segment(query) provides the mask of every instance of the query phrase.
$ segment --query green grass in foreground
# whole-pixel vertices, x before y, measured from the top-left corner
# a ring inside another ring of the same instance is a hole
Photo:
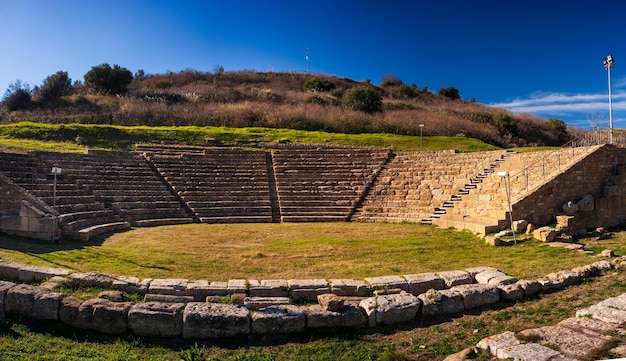
[[[480,266],[492,266],[519,278],[538,278],[550,272],[594,262],[594,258],[585,254],[550,247],[537,241],[526,241],[510,247],[492,247],[470,233],[417,224],[353,223],[291,223],[269,224],[194,224],[135,229],[112,235],[102,241],[89,244],[66,242],[59,245],[44,241],[16,240],[6,236],[0,238],[0,257],[4,260],[23,264],[65,268],[83,272],[93,271],[146,278],[183,278],[222,281],[233,279],[350,278],[361,279],[369,277],[443,271]]]
[[[368,146],[393,147],[398,151],[420,151],[420,137],[389,134],[345,134],[285,129],[261,128],[230,128],[226,127],[168,126],[153,127],[147,126],[124,126],[73,124],[47,124],[28,122],[22,122],[0,126],[0,150],[14,148],[19,150],[48,149],[58,146],[58,151],[73,151],[87,147],[99,149],[131,150],[135,143],[149,143],[205,145],[215,142],[226,145],[273,144],[283,143],[302,144],[318,144],[352,146]],[[464,151],[494,150],[498,148],[473,138],[435,136],[422,138],[422,150],[427,151],[453,149]],[[31,142],[21,144],[21,140]]]

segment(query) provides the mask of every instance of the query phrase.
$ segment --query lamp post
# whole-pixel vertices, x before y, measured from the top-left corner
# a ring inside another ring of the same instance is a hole
[[[424,124],[419,124],[420,132],[420,153],[422,150],[422,140],[423,130]]]
[[[56,212],[55,206],[56,208],[56,198],[57,180],[57,176],[58,176],[62,173],[62,169],[56,166],[53,166],[51,172],[53,176],[54,180],[53,187],[53,210],[54,208]],[[52,241],[54,244],[55,240],[56,232],[57,229],[58,217],[55,213],[53,216],[54,217],[52,227]]]
[[[510,222],[511,230],[513,234],[514,242],[515,245],[516,243],[516,236],[515,232],[513,228],[513,222],[512,209],[510,197],[510,180],[507,172],[505,171],[500,171],[502,172],[498,172],[498,177],[502,178],[504,182],[506,192],[508,207],[509,218]]]
[[[610,145],[614,143],[613,136],[613,117],[612,106],[611,83],[611,69],[614,65],[614,60],[613,56],[609,54],[606,58],[603,59],[603,64],[605,69],[607,69],[608,77],[608,86],[609,108],[609,124],[610,132],[609,137],[610,137],[609,141]]]

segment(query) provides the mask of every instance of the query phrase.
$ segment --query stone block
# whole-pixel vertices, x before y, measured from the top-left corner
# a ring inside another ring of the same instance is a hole
[[[458,292],[448,289],[444,290],[430,290],[425,293],[419,295],[418,298],[423,302],[422,307],[422,315],[427,316],[433,316],[445,314],[451,314],[460,313],[465,310],[462,296]]]
[[[512,231],[516,233],[516,234],[520,234],[526,232],[527,227],[529,222],[525,220],[517,220],[512,222]]]
[[[251,334],[251,325],[249,311],[245,307],[225,304],[205,303],[192,302],[186,305],[183,315],[183,329],[182,334],[184,338],[199,339],[209,339],[222,337],[226,337]]]
[[[377,297],[376,320],[376,325],[388,325],[407,322],[414,320],[422,304],[421,300],[415,296],[409,293],[404,293],[400,294],[386,295]]]
[[[507,348],[519,345],[522,343],[515,337],[515,333],[508,331],[501,334],[491,336],[484,338],[478,342],[477,347],[481,349],[489,351],[490,355],[496,356],[497,350],[503,348]]]
[[[171,295],[184,296],[186,291],[187,285],[190,281],[187,279],[153,279],[150,284],[148,291],[149,293]]]
[[[555,357],[560,356],[559,352],[549,348],[548,347],[533,343],[529,343],[527,344],[523,344],[497,349],[495,356],[500,359],[502,359],[544,361],[554,361]]]
[[[59,320],[59,312],[61,301],[66,295],[62,293],[54,292],[44,292],[36,295],[32,309],[31,318],[38,320],[51,320],[55,321]]]
[[[555,238],[557,233],[556,229],[549,227],[545,226],[534,230],[532,234],[534,238],[539,240],[543,242],[552,242]]]
[[[128,326],[135,336],[142,337],[177,337],[182,335],[183,315],[183,311],[185,307],[185,303],[173,303],[148,302],[133,305],[128,312]]]
[[[213,296],[214,294],[213,290],[210,286],[210,282],[206,280],[192,280],[187,283],[185,290],[185,296],[191,296],[195,302],[201,302],[205,300],[207,296]]]
[[[80,329],[85,330],[89,329],[89,324],[92,320],[92,315],[84,313],[80,313],[79,309],[83,302],[83,301],[73,296],[69,296],[62,299],[59,310],[59,320],[68,325],[72,327]]]
[[[243,279],[236,279],[234,280],[229,280],[227,283],[227,287],[229,295],[230,294],[246,294],[248,290],[248,284],[247,280]]]
[[[541,283],[535,280],[520,280],[516,283],[524,290],[524,296],[527,298],[533,297],[542,291],[542,287]]]
[[[470,284],[466,285],[462,285],[451,288],[450,290],[458,292],[463,298],[464,309],[467,310],[491,304],[499,302],[500,298],[498,289],[494,286],[479,284]]]
[[[0,279],[10,281],[19,281],[19,269],[25,266],[20,264],[7,262],[0,262]]]
[[[406,275],[403,277],[407,280],[408,286],[408,292],[416,296],[422,293],[424,293],[431,289],[440,290],[445,288],[445,283],[443,279],[434,273],[423,273],[419,274]]]
[[[303,309],[297,306],[288,305],[282,306],[273,306],[262,309],[264,310],[253,311],[250,313],[251,323],[251,334],[260,335],[286,334],[304,332],[306,327],[306,319]]]
[[[301,280],[288,280],[289,292],[290,296],[295,300],[313,301],[317,301],[317,296],[326,293],[330,293],[330,287],[327,281],[323,279],[303,279]]]
[[[608,261],[598,261],[591,264],[593,265],[590,265],[598,271],[596,272],[602,273],[607,272],[613,269],[613,265]]]
[[[498,270],[492,267],[482,266],[478,267],[474,267],[465,269],[464,271],[468,272],[474,279],[477,274],[489,271],[498,271]]]
[[[500,299],[507,301],[512,301],[510,302],[521,300],[524,298],[524,290],[518,282],[513,284],[503,285],[497,286],[500,294]]]
[[[541,344],[549,344],[557,346],[565,355],[585,359],[589,359],[592,351],[601,347],[612,339],[610,336],[605,335],[595,334],[591,337],[579,329],[572,328],[561,325],[522,330],[520,334]]]
[[[206,292],[208,293],[207,297],[216,296],[218,296],[223,297],[228,295],[228,286],[227,282],[215,281],[209,284],[208,288],[206,288]]]
[[[247,308],[252,309],[256,309],[256,310],[264,308],[273,306],[286,305],[290,305],[290,299],[287,297],[246,297],[244,300],[244,304]]]
[[[337,311],[341,310],[344,306],[344,301],[335,294],[323,294],[317,296],[317,300],[319,305],[323,307],[325,310],[332,311]]]
[[[90,321],[88,324],[88,329],[108,334],[122,334],[128,331],[128,313],[133,304],[129,302],[113,302],[103,299],[92,299],[82,303],[78,309],[78,313],[84,315],[82,319]]]
[[[380,277],[369,277],[364,279],[370,286],[373,289],[379,288],[384,289],[399,289],[403,290],[407,292],[409,291],[408,284],[407,280],[400,276],[384,276]]]
[[[368,320],[363,311],[358,307],[350,305],[346,305],[339,311],[329,311],[324,309],[319,305],[312,305],[304,309],[307,317],[307,328],[312,329],[327,328],[331,329],[342,328],[363,328],[367,326]]]
[[[559,272],[550,273],[544,277],[552,282],[554,287],[558,289],[570,286],[576,284],[580,281],[580,277],[575,273],[571,271],[567,270],[557,271]]]
[[[489,284],[489,281],[494,278],[497,277],[503,276],[507,276],[506,274],[500,271],[495,269],[490,269],[492,270],[487,270],[476,274],[474,277],[475,281],[480,284]]]
[[[97,298],[101,298],[106,299],[113,302],[122,302],[124,301],[124,297],[122,292],[117,290],[107,290],[100,292],[97,297]]]
[[[495,286],[505,285],[510,284],[516,283],[518,280],[517,278],[504,274],[497,276],[489,280],[488,285]]]
[[[107,274],[95,273],[92,272],[88,273],[74,273],[70,274],[70,277],[79,283],[86,286],[90,286],[106,288],[112,288],[113,282],[117,276],[111,274]]]
[[[578,310],[576,313],[576,317],[591,317],[607,323],[615,322],[622,323],[626,322],[626,311],[613,308],[597,304],[589,307],[589,308]]]
[[[608,298],[598,303],[597,305],[616,309],[626,311],[626,294],[623,294],[620,296]]]
[[[6,313],[21,315],[28,318],[32,318],[32,312],[36,297],[37,296],[47,291],[47,290],[34,286],[26,284],[19,284],[14,287],[10,288],[7,292],[4,300]]]
[[[358,280],[348,279],[331,279],[330,281],[332,293],[339,296],[347,296],[364,297],[370,295],[370,289],[366,282]]]
[[[153,279],[147,279],[143,281],[136,277],[120,276],[113,279],[111,287],[114,289],[120,290],[125,292],[143,294],[147,293],[150,283]]]
[[[182,296],[174,295],[152,294],[149,293],[144,296],[144,302],[149,302],[172,303],[181,303],[185,304],[191,302],[196,302],[193,296]]]
[[[42,281],[56,276],[66,276],[70,274],[70,271],[66,269],[44,267],[38,266],[26,266],[18,269],[18,280],[21,282],[26,282],[26,283]]]
[[[7,291],[11,288],[16,286],[16,284],[12,282],[6,281],[0,281],[0,301],[4,302]]]
[[[249,292],[250,296],[255,297],[288,297],[289,294],[288,289],[288,284],[287,280],[261,280],[258,284],[250,282],[249,287]]]
[[[456,270],[451,271],[447,271],[438,273],[438,276],[442,278],[444,281],[446,288],[450,288],[456,286],[464,284],[470,284],[474,282],[473,278],[468,272],[464,271]]]

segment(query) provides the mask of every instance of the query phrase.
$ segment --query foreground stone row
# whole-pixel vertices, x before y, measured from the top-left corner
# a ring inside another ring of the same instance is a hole
[[[285,294],[292,298],[277,296],[251,296],[255,282],[225,282],[227,291],[232,286],[231,300],[239,299],[239,304],[223,304],[221,298],[207,294],[202,302],[195,299],[201,295],[199,284],[211,286],[208,282],[175,279],[136,281],[132,278],[98,274],[71,273],[65,270],[26,267],[0,262],[0,277],[11,276],[13,281],[24,282],[45,281],[39,286],[0,280],[0,315],[3,320],[6,314],[17,315],[37,320],[60,321],[75,328],[113,334],[131,332],[137,336],[154,337],[179,337],[201,339],[247,335],[260,335],[303,332],[308,329],[339,328],[361,328],[409,322],[419,317],[462,313],[468,310],[502,301],[512,301],[530,297],[540,292],[550,292],[577,283],[584,277],[590,277],[611,269],[613,265],[605,260],[586,266],[551,274],[540,280],[518,280],[493,268],[482,267],[459,271],[373,278],[367,279],[367,288],[375,295],[355,297],[351,295],[363,292],[352,283],[314,280],[286,281]],[[90,285],[132,289],[145,294],[145,303],[133,303],[101,297],[85,301],[56,291],[57,286],[78,281]],[[294,305],[289,302],[312,299],[319,304]],[[198,293],[192,296],[187,295],[190,288]],[[155,296],[161,296],[160,301],[149,300]]]
[[[514,333],[509,331],[482,339],[476,347],[489,351],[492,356],[504,360],[544,361],[569,361],[594,359],[594,353],[598,350],[608,350],[608,353],[617,357],[626,357],[626,344],[616,342],[616,336],[623,335],[626,331],[623,326],[626,322],[626,293],[619,296],[607,299],[588,308],[577,311],[576,317],[566,319],[553,326],[549,326],[525,330],[519,333],[519,338]],[[534,342],[524,342],[524,340],[531,340]],[[463,359],[457,356],[456,360]]]

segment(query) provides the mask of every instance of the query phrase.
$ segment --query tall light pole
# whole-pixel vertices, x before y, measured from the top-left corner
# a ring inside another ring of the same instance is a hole
[[[611,69],[614,65],[614,60],[613,56],[609,54],[606,58],[603,59],[603,64],[608,74],[608,85],[609,107],[609,123],[610,133],[609,135],[610,139],[609,143],[612,144],[614,143],[613,138],[613,117],[612,106],[611,83]]]
[[[420,153],[422,150],[422,140],[423,130],[424,124],[419,124],[420,132]]]
[[[309,48],[306,48],[306,72],[308,75],[309,71]]]

